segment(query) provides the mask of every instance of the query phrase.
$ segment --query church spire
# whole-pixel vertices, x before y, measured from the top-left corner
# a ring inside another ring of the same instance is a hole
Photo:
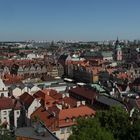
[[[117,39],[115,43],[115,46],[119,45],[119,40],[117,35]]]

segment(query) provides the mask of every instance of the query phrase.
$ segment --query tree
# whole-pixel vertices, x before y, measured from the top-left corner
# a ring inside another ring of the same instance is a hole
[[[133,108],[131,114],[132,112],[131,116],[132,114],[131,119],[132,123],[134,123],[138,121],[139,119],[140,121],[140,113],[138,109],[137,108]]]
[[[76,122],[78,123],[76,127],[75,125],[72,129],[73,134],[70,136],[68,140],[114,140],[113,135],[108,131],[105,130],[107,129],[102,128],[100,125],[99,121],[96,119],[90,118],[88,119],[80,119]]]
[[[109,131],[111,131],[111,132],[114,136],[114,138],[119,139],[123,139],[126,135],[128,127],[130,126],[129,115],[126,111],[119,106],[113,106],[115,107],[111,107],[108,111],[102,111],[97,113],[96,117],[99,119],[101,126],[105,128]]]
[[[136,121],[138,122],[132,123],[134,124],[130,126],[127,132],[127,134],[125,138],[128,140],[140,140],[140,120]]]
[[[78,120],[77,125],[78,126],[73,127],[72,130],[73,134],[69,137],[69,140],[111,140],[134,140],[140,140],[140,115],[139,110],[135,109],[131,117],[130,117],[128,112],[124,109],[119,106],[113,106],[115,107],[111,107],[109,110],[103,111],[97,111],[96,116],[93,118],[84,119]]]

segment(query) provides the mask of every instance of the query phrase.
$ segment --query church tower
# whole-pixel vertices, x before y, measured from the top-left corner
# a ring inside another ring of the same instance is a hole
[[[119,46],[118,45],[116,49],[117,57],[117,61],[122,61],[122,50],[120,45]]]
[[[118,36],[117,39],[115,43],[114,56],[115,60],[118,61],[122,61],[122,51],[119,41]]]

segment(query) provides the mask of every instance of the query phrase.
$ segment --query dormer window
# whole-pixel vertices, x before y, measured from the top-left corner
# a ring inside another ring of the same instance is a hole
[[[94,114],[89,115],[93,118],[94,118]]]
[[[67,122],[69,122],[69,118],[68,117],[64,120]]]
[[[72,121],[75,122],[76,120],[75,116],[74,118],[73,116]]]

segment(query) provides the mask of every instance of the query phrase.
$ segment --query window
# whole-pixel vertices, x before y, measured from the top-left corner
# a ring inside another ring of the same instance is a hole
[[[4,97],[4,93],[1,93],[1,97]]]
[[[76,120],[76,118],[74,116],[72,120],[74,123]]]
[[[38,108],[35,106],[34,110],[36,110]]]
[[[11,95],[8,91],[8,97]]]
[[[61,134],[64,134],[65,130],[65,128],[61,128]]]
[[[3,111],[3,115],[7,115],[7,111]]]
[[[19,115],[19,111],[17,111],[16,114]]]
[[[71,132],[71,128],[69,126],[67,129],[67,133],[70,133]]]
[[[91,114],[91,117],[94,118],[94,114]]]
[[[68,122],[69,122],[69,118],[66,118],[65,121]]]

